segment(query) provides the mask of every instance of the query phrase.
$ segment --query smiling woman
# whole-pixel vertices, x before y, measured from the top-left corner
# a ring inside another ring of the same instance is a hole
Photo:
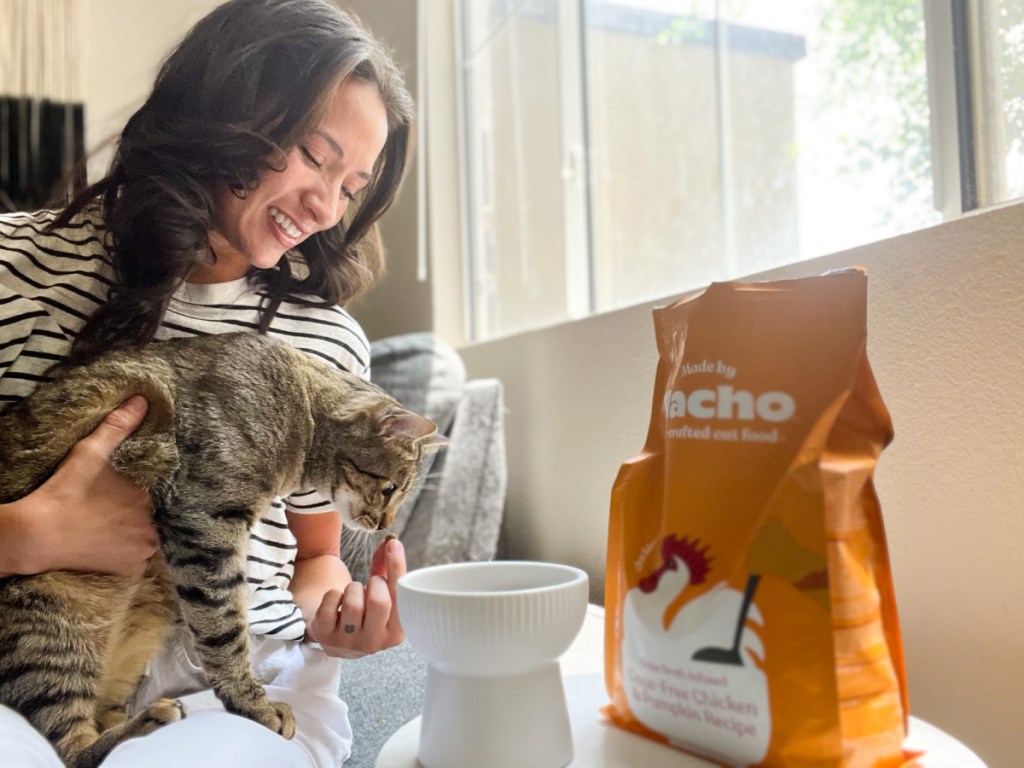
[[[348,207],[371,181],[376,162],[387,140],[388,130],[386,110],[376,85],[365,81],[349,80],[341,84],[321,125],[289,151],[283,169],[264,171],[255,187],[240,191],[223,184],[216,189],[216,218],[210,236],[210,245],[214,257],[209,263],[195,266],[187,279],[193,283],[218,283],[243,277],[250,268],[270,269],[277,265],[283,254],[317,233],[330,230],[339,225]]]

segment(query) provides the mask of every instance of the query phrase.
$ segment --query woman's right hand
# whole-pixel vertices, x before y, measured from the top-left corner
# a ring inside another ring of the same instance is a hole
[[[147,559],[157,551],[158,539],[152,520],[152,506],[147,492],[114,469],[110,461],[115,449],[141,424],[146,414],[147,403],[141,396],[134,396],[110,413],[94,431],[76,444],[51,477],[36,490],[13,504],[18,506],[20,537],[7,543],[19,548],[16,559],[21,573],[35,573],[54,569],[103,572],[130,575],[143,573]]]

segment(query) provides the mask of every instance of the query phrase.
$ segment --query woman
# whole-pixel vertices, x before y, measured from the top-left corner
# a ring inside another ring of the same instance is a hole
[[[87,360],[105,350],[170,337],[242,330],[273,334],[341,368],[368,376],[368,346],[365,335],[340,304],[368,288],[379,274],[374,225],[393,200],[403,172],[413,108],[398,69],[383,48],[350,17],[322,0],[231,0],[200,21],[163,64],[151,95],[122,132],[110,173],[60,211],[0,216],[0,408],[27,395],[59,359]],[[138,707],[164,694],[183,695],[190,717],[114,749],[103,765],[337,765],[348,753],[352,739],[344,704],[337,699],[338,665],[330,656],[355,657],[395,645],[404,637],[394,607],[395,580],[406,570],[401,545],[395,540],[375,552],[369,584],[354,583],[338,555],[341,522],[327,500],[307,491],[269,508],[254,530],[249,550],[250,619],[253,665],[272,698],[292,704],[299,732],[292,742],[222,710],[202,680],[185,636],[176,637],[152,667],[135,700]],[[147,496],[110,468],[112,450],[142,422],[146,403],[133,397],[78,445],[44,487],[0,509],[0,572],[32,573],[55,568],[137,573],[156,548]],[[0,711],[0,764],[60,765],[38,735],[9,709]]]

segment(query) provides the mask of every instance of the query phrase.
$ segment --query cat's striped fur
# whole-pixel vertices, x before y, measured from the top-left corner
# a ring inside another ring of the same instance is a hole
[[[63,572],[0,578],[0,702],[22,712],[54,745],[71,768],[93,768],[121,741],[183,717],[179,703],[164,699],[126,720],[123,705],[179,615],[194,635],[206,677],[226,707],[291,738],[295,724],[286,704],[270,702],[250,669],[247,650],[245,549],[251,524],[273,498],[301,488],[316,488],[349,506],[348,515],[363,527],[387,527],[417,475],[422,454],[439,446],[431,421],[409,412],[372,384],[325,366],[284,343],[260,336],[231,334],[157,342],[139,350],[111,352],[88,366],[68,368],[0,417],[0,502],[12,501],[41,485],[79,439],[91,432],[109,411],[133,394],[143,394],[150,404],[145,422],[114,454],[114,465],[151,491],[161,549],[142,578]]]

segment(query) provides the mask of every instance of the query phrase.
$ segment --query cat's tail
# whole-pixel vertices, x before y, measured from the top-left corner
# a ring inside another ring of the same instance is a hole
[[[117,460],[119,456],[134,456],[140,452],[140,447],[156,442],[164,453],[173,449],[173,396],[168,384],[172,376],[167,362],[155,356],[140,355],[136,352],[130,358],[116,353],[108,354],[91,365],[61,369],[53,380],[40,384],[33,393],[0,416],[0,503],[19,498],[39,486],[51,473],[78,441],[93,431],[108,414],[133,395],[141,395],[147,400],[148,410],[144,422],[115,454],[115,465],[127,463]],[[176,462],[176,455],[157,460],[138,481],[150,487],[160,474],[166,474],[168,461]]]

